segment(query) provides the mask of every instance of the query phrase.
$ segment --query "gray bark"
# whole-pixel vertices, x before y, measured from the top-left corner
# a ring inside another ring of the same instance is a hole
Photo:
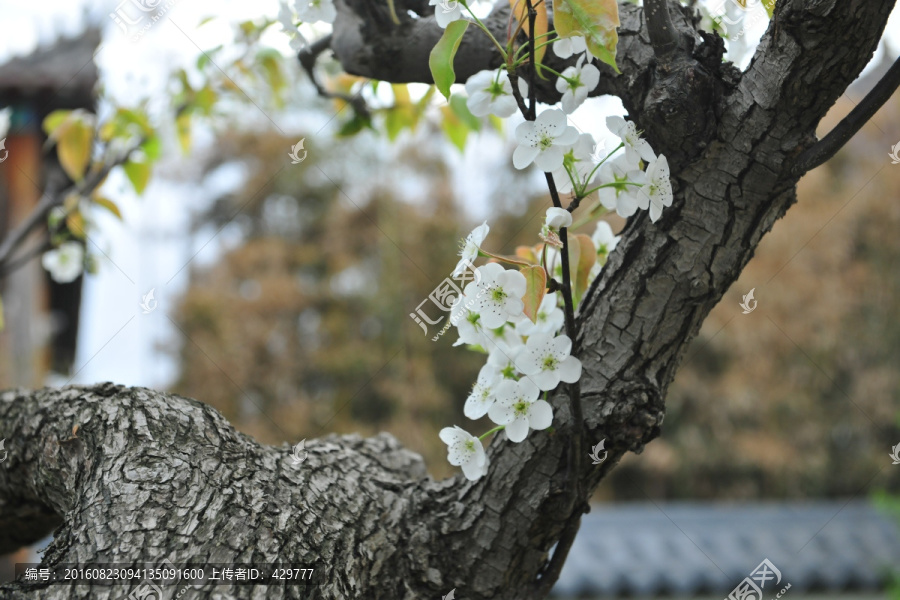
[[[610,459],[577,473],[586,497],[571,499],[565,473],[572,417],[564,396],[553,397],[555,433],[535,434],[519,445],[496,438],[489,448],[490,472],[477,483],[458,477],[434,483],[418,458],[385,434],[369,439],[332,436],[309,442],[310,458],[299,468],[292,466],[289,447],[265,447],[234,431],[214,410],[201,403],[148,390],[104,385],[51,390],[7,392],[0,396],[0,438],[8,437],[9,461],[0,467],[0,552],[36,540],[59,525],[45,563],[150,559],[316,563],[327,574],[317,587],[230,590],[233,597],[438,598],[454,587],[461,599],[543,598],[551,581],[539,582],[553,547],[600,481],[627,451],[638,452],[661,431],[666,391],[686,350],[703,321],[749,261],[761,238],[796,200],[795,159],[815,142],[815,126],[871,58],[893,5],[893,0],[779,0],[775,16],[750,67],[742,74],[721,63],[721,41],[695,31],[696,21],[674,1],[669,8],[685,49],[656,60],[641,9],[623,2],[619,77],[605,70],[601,92],[619,95],[656,150],[669,156],[677,199],[655,225],[643,214],[630,220],[619,245],[583,303],[578,319],[577,352],[584,364],[582,400],[587,445],[606,439]],[[371,1],[340,0],[333,49],[349,72],[398,82],[429,79],[421,69],[434,40],[428,18],[394,27]],[[13,583],[0,588],[10,598],[106,598],[110,588],[28,587]],[[482,55],[472,71],[494,63],[490,48],[478,47]],[[423,2],[398,2],[398,8],[425,11]],[[65,441],[79,423],[78,440]]]

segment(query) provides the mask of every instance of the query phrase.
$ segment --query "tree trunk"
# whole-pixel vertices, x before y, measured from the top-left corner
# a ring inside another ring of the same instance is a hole
[[[572,499],[566,473],[572,421],[565,395],[554,396],[554,433],[539,433],[516,445],[496,438],[489,448],[490,472],[476,483],[458,476],[438,483],[429,478],[421,460],[385,433],[370,439],[334,435],[308,442],[309,459],[295,467],[289,447],[265,447],[238,433],[214,410],[199,402],[143,389],[128,389],[108,384],[52,390],[6,392],[0,396],[0,438],[6,437],[9,459],[0,470],[0,553],[37,540],[59,526],[44,564],[137,561],[279,563],[316,564],[317,584],[309,587],[209,587],[182,597],[215,597],[212,590],[239,598],[438,598],[452,590],[465,599],[543,598],[557,574],[546,570],[552,547],[571,526],[598,483],[627,451],[638,452],[661,431],[666,391],[685,352],[707,314],[737,278],[763,236],[796,199],[796,158],[815,143],[815,126],[871,58],[894,3],[890,0],[778,0],[776,13],[749,68],[742,74],[721,62],[722,40],[696,31],[697,20],[675,1],[669,7],[682,44],[681,50],[656,57],[641,8],[623,2],[619,77],[605,67],[599,93],[617,94],[657,151],[666,154],[673,168],[674,204],[655,225],[642,213],[629,221],[619,244],[581,306],[576,349],[584,365],[582,404],[588,445],[606,438],[609,460],[574,474],[582,484],[583,497]],[[379,2],[337,0],[339,14],[331,47],[348,72],[393,81],[428,81],[427,56],[439,33],[431,16],[394,26]],[[120,598],[128,587],[76,587],[14,584],[1,586],[6,598]],[[492,51],[467,34],[461,52],[470,61],[459,77],[497,63]],[[397,1],[398,11],[430,11],[423,1]],[[504,8],[487,20],[498,27]]]

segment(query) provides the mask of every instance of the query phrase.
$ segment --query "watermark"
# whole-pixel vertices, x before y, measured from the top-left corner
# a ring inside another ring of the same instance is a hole
[[[307,460],[309,452],[305,448],[305,439],[300,442],[294,446],[293,451],[292,459],[294,465],[298,465],[302,463]]]
[[[754,570],[751,574],[742,581],[729,595],[725,600],[763,600],[763,591],[772,580],[773,582],[770,588],[778,587],[782,579],[782,574],[768,559],[764,559]],[[779,599],[792,587],[788,582],[774,598]]]
[[[608,451],[605,450],[605,437],[601,442],[596,445],[592,447],[591,453],[589,455],[592,460],[592,464],[595,465],[601,464],[607,459],[608,455]],[[600,451],[604,451],[602,457],[600,457]]]
[[[892,160],[892,164],[900,164],[900,141],[896,145],[892,146],[891,151],[889,154]],[[0,143],[0,149],[2,149],[2,143]],[[0,159],[0,162],[2,162],[2,159]]]
[[[178,0],[168,0],[161,6],[163,0],[122,0],[109,16],[129,38],[133,42],[139,41],[154,24],[164,17],[169,10],[177,4]]]
[[[892,464],[895,465],[900,464],[900,444],[892,447],[892,452],[890,455],[893,461]],[[0,449],[2,449],[2,442],[0,442]]]
[[[154,297],[155,288],[152,288],[148,293],[142,296],[142,300],[140,304],[143,314],[148,314],[152,312],[157,308],[158,304]]]
[[[6,139],[5,137],[2,139],[0,139],[0,151],[2,151],[2,156],[0,156],[0,163],[4,162],[7,158],[9,153],[5,148]],[[900,146],[900,144],[897,145]]]
[[[444,13],[448,13],[452,12],[456,10],[459,4],[457,0],[452,0],[448,2],[448,0],[442,0],[438,5]]]
[[[467,261],[462,272],[458,275],[445,278],[416,308],[416,312],[408,314],[422,329],[426,336],[428,335],[428,325],[436,325],[445,319],[446,314],[435,319],[431,319],[422,306],[430,300],[441,312],[449,312],[464,298],[462,290],[469,281],[480,282],[482,275],[471,261]],[[431,341],[437,341],[455,322],[452,317],[443,327],[437,335],[433,337]],[[467,306],[471,306],[475,299],[466,299]]]
[[[443,596],[442,595],[442,600],[454,600],[455,598],[455,588],[453,588],[449,593]]]
[[[0,463],[4,462],[7,458],[8,456],[8,452],[4,449],[5,439],[5,438],[2,440],[0,440],[0,452],[2,452],[2,458],[0,458]]]
[[[298,143],[291,147],[291,151],[289,154],[292,160],[292,164],[298,164],[302,162],[307,156],[307,152],[304,147],[305,138],[302,138]],[[302,157],[299,155],[299,151],[303,151]]]
[[[752,288],[749,293],[742,297],[742,302],[738,304],[743,310],[743,314],[748,314],[754,311],[758,304],[754,297],[755,288]]]

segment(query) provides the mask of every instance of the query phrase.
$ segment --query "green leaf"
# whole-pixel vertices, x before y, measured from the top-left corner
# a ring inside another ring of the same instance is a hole
[[[615,62],[618,37],[616,29],[619,25],[618,6],[616,0],[554,0],[553,5],[554,24],[558,35],[562,38],[574,36],[584,36],[591,54],[612,67],[618,73],[620,72]]]
[[[441,128],[449,140],[462,152],[464,151],[469,132],[469,128],[457,115],[449,105],[440,107],[443,116],[440,123]]]
[[[185,111],[178,115],[176,119],[176,126],[177,136],[183,153],[187,153],[191,144],[191,117],[189,112]]]
[[[117,204],[111,200],[105,197],[97,195],[93,195],[92,198],[93,203],[106,209],[121,221],[123,217]]]
[[[479,131],[482,125],[482,120],[472,114],[468,108],[466,97],[459,95],[453,95],[450,99],[449,104],[452,110],[469,129]]]
[[[545,268],[538,266],[521,267],[520,272],[525,276],[526,282],[526,292],[523,301],[525,306],[524,311],[525,315],[534,323],[536,323],[539,308],[545,294],[547,280]]]
[[[151,167],[147,162],[130,160],[123,163],[123,168],[136,193],[140,196],[145,189],[150,179]]]
[[[73,111],[60,122],[53,124],[51,138],[56,142],[59,161],[66,173],[75,181],[81,181],[89,163],[94,134],[94,127],[91,117],[82,111]],[[55,115],[51,114],[45,121],[45,129],[48,125],[48,120]]]
[[[763,0],[763,4],[769,18],[773,17],[776,1],[777,0]]]
[[[72,111],[68,110],[56,110],[47,115],[44,120],[42,126],[44,131],[49,137],[53,137],[54,132],[58,129],[61,124],[66,121]]]
[[[469,22],[465,18],[449,23],[441,38],[432,50],[429,57],[429,65],[435,84],[440,92],[449,100],[450,94],[450,87],[455,81],[454,59]]]
[[[591,238],[584,234],[578,234],[576,235],[570,235],[568,240],[570,245],[577,244],[579,247],[579,256],[577,266],[570,264],[570,268],[574,269],[573,292],[573,301],[576,306],[578,305],[582,296],[587,290],[590,272],[596,262],[597,257],[596,248]]]

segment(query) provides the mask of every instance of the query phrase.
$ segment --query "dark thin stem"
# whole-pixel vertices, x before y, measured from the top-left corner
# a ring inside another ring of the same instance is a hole
[[[117,159],[88,174],[82,182],[58,192],[48,192],[44,194],[30,214],[12,231],[0,242],[0,275],[5,276],[25,263],[18,259],[13,262],[12,255],[17,247],[21,245],[31,232],[44,222],[52,209],[63,204],[65,198],[71,194],[88,195],[103,183],[111,170],[127,161],[131,154],[141,146],[145,140],[141,137],[132,148]],[[38,184],[32,181],[35,186]]]
[[[45,241],[16,257],[11,259],[4,265],[0,266],[0,278],[5,277],[26,264],[34,258],[53,248],[49,240]]]
[[[651,43],[657,58],[662,59],[667,57],[673,53],[680,47],[678,35],[670,16],[668,6],[668,0],[644,0],[644,11],[647,18],[648,30]]]
[[[900,86],[900,58],[898,58],[884,76],[856,107],[836,126],[821,140],[801,154],[791,169],[791,173],[795,176],[800,176],[830,159],[868,122]]]
[[[330,99],[337,99],[342,100],[350,104],[360,115],[365,116],[369,115],[368,107],[360,94],[354,96],[328,91],[318,80],[315,73],[315,65],[318,58],[322,53],[331,48],[332,35],[329,34],[299,51],[297,56],[300,63],[309,76],[319,96]]]
[[[536,85],[535,76],[537,73],[537,69],[535,49],[535,24],[537,14],[531,0],[526,0],[526,4],[528,12],[529,28],[528,37],[529,35],[529,55],[532,71],[531,81],[529,83],[529,110],[527,118],[533,122],[536,118]]]

